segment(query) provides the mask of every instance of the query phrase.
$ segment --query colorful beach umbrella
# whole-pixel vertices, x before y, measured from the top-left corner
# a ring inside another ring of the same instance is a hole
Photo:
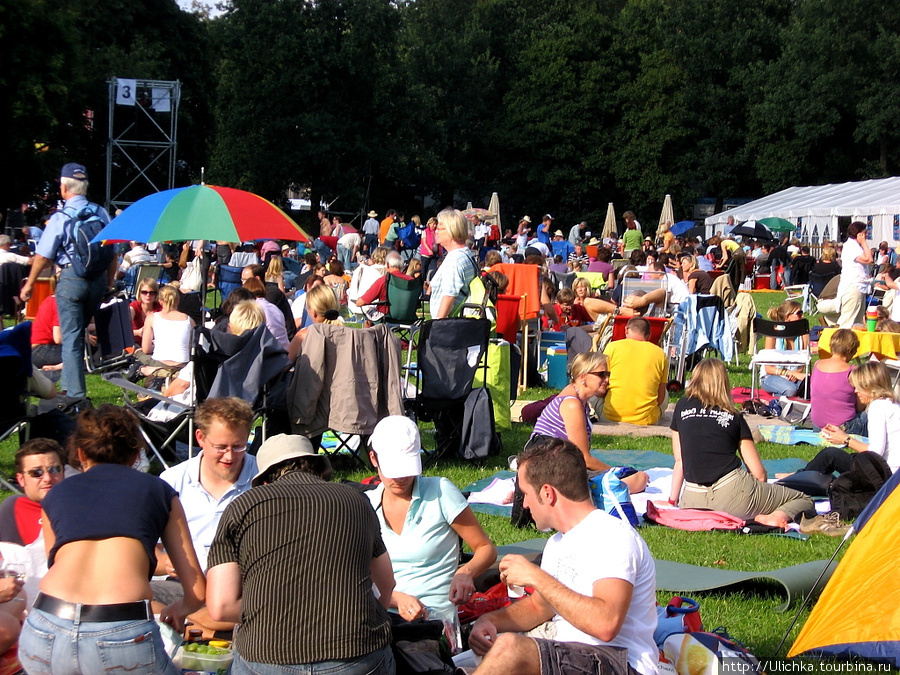
[[[157,192],[143,198],[129,206],[95,237],[95,241],[117,242],[138,241],[145,243],[168,241],[203,240],[239,242],[263,239],[309,242],[310,238],[285,212],[266,199],[252,193],[238,189],[203,184]]]

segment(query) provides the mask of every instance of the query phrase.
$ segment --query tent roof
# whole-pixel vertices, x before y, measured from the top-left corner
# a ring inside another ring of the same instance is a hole
[[[736,222],[773,216],[787,219],[814,216],[856,216],[900,213],[900,176],[880,179],[816,186],[792,187],[706,218],[704,224],[711,225],[726,223],[728,216],[733,216]]]

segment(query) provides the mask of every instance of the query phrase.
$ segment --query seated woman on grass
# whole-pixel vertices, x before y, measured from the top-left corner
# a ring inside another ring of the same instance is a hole
[[[724,512],[745,520],[752,519],[761,524],[785,529],[791,521],[799,521],[801,514],[814,508],[812,500],[801,492],[767,482],[767,476],[752,438],[749,427],[731,399],[729,379],[724,363],[717,359],[704,359],[694,369],[684,397],[676,404],[671,424],[673,453],[675,461],[669,502],[682,508],[710,509]]]
[[[851,468],[852,454],[867,451],[882,455],[893,473],[900,467],[900,408],[895,395],[887,367],[879,361],[870,361],[849,372],[849,382],[855,392],[860,405],[865,407],[867,413],[866,434],[868,438],[868,443],[852,438],[849,432],[829,423],[822,430],[822,435],[826,441],[840,447],[829,447],[822,450],[804,469],[823,473],[846,472]]]
[[[849,434],[866,435],[867,421],[865,406],[860,403],[849,378],[853,368],[849,362],[855,355],[860,345],[859,339],[853,331],[848,329],[837,329],[830,339],[831,358],[822,358],[814,365],[810,380],[810,395],[811,403],[810,420],[818,430],[830,424],[840,427]]]
[[[571,382],[544,408],[535,424],[533,433],[526,446],[545,438],[559,438],[568,440],[582,451],[590,478],[612,468],[590,454],[590,440],[592,428],[589,412],[589,400],[595,396],[604,397],[608,389],[610,375],[605,354],[598,352],[584,352],[574,358],[571,368]],[[650,480],[645,471],[632,471],[629,476],[621,477],[631,493],[643,492]]]

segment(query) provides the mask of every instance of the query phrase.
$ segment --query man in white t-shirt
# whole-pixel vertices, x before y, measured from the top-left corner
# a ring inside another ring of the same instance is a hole
[[[572,672],[597,672],[627,675],[629,667],[644,675],[655,675],[658,671],[658,649],[652,638],[657,624],[655,601],[655,565],[645,542],[631,525],[593,507],[583,455],[572,443],[561,439],[551,439],[533,445],[519,455],[517,474],[526,507],[530,509],[538,530],[554,529],[558,532],[546,544],[540,568],[519,555],[506,555],[499,565],[501,581],[508,585],[534,588],[534,593],[505,608],[484,615],[475,622],[468,642],[475,653],[485,657],[475,674],[562,675]],[[522,634],[547,622],[553,623],[541,631],[545,635],[555,629],[554,640]]]
[[[874,260],[866,239],[866,224],[855,220],[849,225],[841,254],[842,271],[837,294],[840,305],[840,316],[837,324],[839,328],[852,329],[854,325],[864,321],[865,302],[870,286],[870,276],[867,266],[872,264]]]

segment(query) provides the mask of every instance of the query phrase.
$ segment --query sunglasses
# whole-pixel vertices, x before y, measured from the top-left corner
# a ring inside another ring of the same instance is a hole
[[[802,318],[803,316],[803,311],[801,310],[797,310],[787,315],[790,316],[797,316]]]
[[[155,291],[147,290],[141,290],[140,293],[142,295],[155,295],[159,294]]]
[[[610,378],[610,371],[606,370],[607,371],[593,371],[589,374],[592,374],[596,376],[601,379],[606,379]]]
[[[52,476],[55,476],[59,474],[63,471],[63,467],[59,465],[55,465],[45,469],[40,467],[27,470],[22,473],[24,473],[32,478],[39,479],[46,473],[48,473]]]

